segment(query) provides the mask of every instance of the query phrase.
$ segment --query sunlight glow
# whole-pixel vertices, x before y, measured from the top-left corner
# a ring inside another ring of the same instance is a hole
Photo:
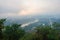
[[[43,12],[45,10],[42,10],[43,5],[45,5],[41,0],[40,6],[39,3],[38,4],[37,0],[24,0],[26,1],[22,1],[22,6],[21,4],[22,8],[21,6],[22,9],[19,13],[19,15],[28,15],[33,14],[37,12]]]
[[[24,15],[34,15],[39,14],[37,15],[45,14],[47,12],[48,13],[49,12],[53,12],[58,11],[56,9],[60,7],[58,5],[56,7],[55,3],[56,2],[51,1],[53,2],[49,1],[39,0],[21,0],[21,6],[20,4],[21,7],[19,8],[23,9],[19,11],[18,14],[23,16]],[[58,4],[58,2],[56,3],[57,4]]]

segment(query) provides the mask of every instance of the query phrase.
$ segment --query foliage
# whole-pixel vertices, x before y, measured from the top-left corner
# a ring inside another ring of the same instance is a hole
[[[29,33],[31,34],[27,33],[29,34],[25,34],[25,36],[21,39],[19,40],[59,40],[59,36],[58,31],[57,31],[53,28],[52,28],[49,26],[41,26],[43,27],[40,26],[34,29],[37,31],[33,32]]]
[[[14,24],[10,26],[6,26],[6,28],[4,32],[6,39],[7,40],[17,40],[23,36],[25,32],[24,33],[24,29],[23,31],[20,27],[22,25]]]
[[[3,39],[2,30],[4,26],[4,23],[6,19],[0,19],[0,40],[2,40]]]

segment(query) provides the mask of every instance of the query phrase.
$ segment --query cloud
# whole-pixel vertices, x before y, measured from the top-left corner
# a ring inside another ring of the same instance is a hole
[[[22,14],[22,16],[25,15],[33,15],[40,14],[48,12],[60,12],[59,9],[60,11],[60,0],[0,0],[0,15],[2,13],[6,14],[4,13],[16,13],[21,16]]]
[[[14,8],[13,8],[1,7],[0,8],[0,13],[16,13],[21,10]]]
[[[59,2],[60,2],[59,0],[24,0],[20,1],[23,3],[21,3],[22,9],[19,13],[19,15],[35,15],[35,13],[38,14],[49,12],[58,12],[60,10],[60,6]]]

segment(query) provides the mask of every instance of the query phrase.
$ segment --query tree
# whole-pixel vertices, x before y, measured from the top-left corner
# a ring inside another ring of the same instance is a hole
[[[59,40],[58,34],[58,30],[57,32],[54,28],[52,28],[49,26],[45,26],[43,27],[39,27],[35,29],[37,30],[36,33],[38,36],[37,39],[39,40],[38,38],[41,38],[39,39],[41,40],[42,37],[42,40]],[[41,35],[41,36],[40,37],[40,35]]]
[[[25,33],[25,32],[20,26],[22,25],[17,24],[13,24],[10,26],[6,26],[6,30],[4,32],[5,36],[5,40],[19,40],[19,38],[23,37]]]
[[[3,38],[2,30],[4,27],[4,22],[7,20],[5,19],[0,19],[0,40],[4,39]]]
[[[27,33],[19,40],[35,40],[36,36],[35,38],[35,32],[31,32],[33,33]]]
[[[47,27],[43,26],[45,27],[39,27],[35,29],[37,30],[36,33],[38,35],[37,39],[44,40],[48,40],[47,34],[48,35],[51,28]],[[41,35],[41,36],[40,37],[40,35]]]

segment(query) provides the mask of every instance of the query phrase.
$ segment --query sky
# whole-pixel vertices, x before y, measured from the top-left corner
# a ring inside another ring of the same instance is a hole
[[[60,14],[60,0],[0,0],[0,17],[4,17],[13,16],[24,16],[31,15],[35,15],[48,14]]]

